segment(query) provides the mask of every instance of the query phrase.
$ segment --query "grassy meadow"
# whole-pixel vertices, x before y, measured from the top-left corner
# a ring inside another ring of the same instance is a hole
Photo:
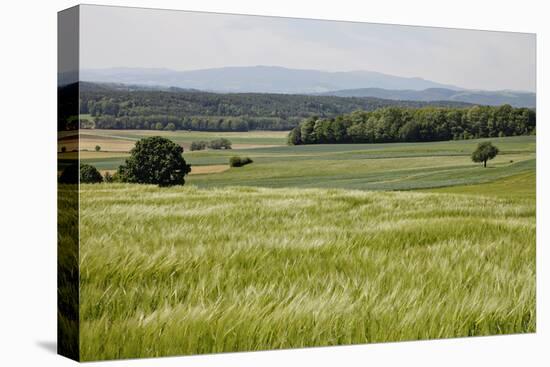
[[[80,359],[93,360],[270,349],[533,332],[536,326],[535,303],[535,136],[425,143],[411,143],[285,146],[286,132],[212,133],[160,132],[183,146],[195,140],[227,137],[235,144],[232,150],[184,152],[184,158],[194,169],[183,187],[160,188],[148,185],[118,184],[80,185]],[[109,141],[121,150],[81,153],[81,160],[103,170],[117,169],[143,131],[90,131],[87,144]],[[481,140],[491,140],[502,152],[484,168],[471,162],[470,154]],[[255,162],[244,167],[228,168],[228,159],[234,155],[251,157]]]
[[[484,183],[527,172],[535,172],[535,136],[527,136],[425,143],[357,144],[334,144],[299,146],[285,146],[286,138],[279,132],[222,133],[206,132],[178,132],[165,132],[168,137],[183,145],[199,139],[211,140],[220,137],[228,137],[234,144],[235,149],[228,150],[184,151],[184,159],[192,165],[191,175],[186,179],[187,183],[203,188],[233,186],[327,188],[335,188],[369,190],[408,190]],[[83,151],[80,157],[82,162],[91,164],[103,171],[114,171],[128,158],[128,152],[112,151]],[[480,141],[492,141],[502,151],[484,170],[471,162],[470,155]],[[122,136],[136,140],[142,137],[143,131],[127,131],[123,134],[116,130],[90,130],[97,134],[119,142]],[[254,160],[254,164],[238,168],[229,169],[228,162],[230,157],[235,155],[249,157]],[[235,138],[229,138],[231,134],[241,137],[242,147],[235,146]],[[97,140],[92,145],[101,145]],[[150,130],[148,134],[159,133]]]

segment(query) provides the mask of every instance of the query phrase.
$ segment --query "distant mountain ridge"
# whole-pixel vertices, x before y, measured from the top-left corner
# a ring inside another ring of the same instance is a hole
[[[423,90],[429,88],[444,88],[454,90],[460,90],[461,88],[418,78],[401,77],[369,71],[331,72],[314,70],[294,69],[272,66],[253,66],[251,67],[229,67],[188,71],[177,71],[166,69],[121,68],[99,69],[85,69],[80,72],[80,81],[118,83],[140,85],[152,85],[228,93],[240,93],[244,92],[257,93],[312,94],[347,89],[354,89],[368,87],[391,89]]]
[[[514,107],[523,107],[534,108],[536,105],[536,94],[527,92],[505,91],[489,91],[467,90],[454,90],[443,88],[428,88],[424,90],[394,90],[378,88],[361,88],[357,89],[338,90],[318,94],[345,97],[370,97],[394,100],[404,100],[428,102],[433,101],[450,101],[463,102],[475,104],[499,106],[497,105],[508,104]]]
[[[80,80],[87,82],[118,84],[123,89],[130,88],[158,90],[180,89],[222,93],[266,93],[324,95],[347,97],[368,97],[395,100],[428,102],[437,101],[451,101],[485,105],[496,105],[509,104],[515,107],[525,107],[534,108],[536,104],[536,93],[509,91],[492,91],[470,90],[451,85],[443,84],[420,78],[409,78],[369,71],[329,72],[314,70],[294,69],[272,66],[253,66],[251,67],[229,67],[188,71],[178,71],[167,69],[126,68],[86,69],[80,71]]]

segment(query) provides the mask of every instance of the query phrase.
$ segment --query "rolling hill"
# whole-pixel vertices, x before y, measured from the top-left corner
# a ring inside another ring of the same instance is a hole
[[[122,68],[96,69],[81,70],[80,81],[118,83],[144,85],[152,85],[220,92],[241,92],[302,94],[321,93],[335,90],[371,87],[390,89],[400,89],[423,90],[429,88],[445,88],[459,90],[460,88],[435,82],[420,78],[407,78],[370,71],[330,72],[314,70],[293,69],[273,66],[254,66],[250,67],[229,67],[188,71],[178,71],[167,69]]]
[[[332,91],[319,94],[326,95],[344,97],[366,97],[396,100],[423,101],[423,102],[436,101],[453,101],[484,105],[495,105],[509,104],[515,107],[525,107],[534,108],[536,105],[536,93],[509,91],[490,91],[468,90],[456,90],[445,88],[429,88],[422,90],[401,90],[377,88],[360,88]]]

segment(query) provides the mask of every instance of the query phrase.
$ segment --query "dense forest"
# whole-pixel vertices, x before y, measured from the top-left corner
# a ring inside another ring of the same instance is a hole
[[[179,130],[221,131],[276,130],[289,130],[298,125],[305,118],[316,116],[322,118],[329,118],[359,110],[370,111],[389,106],[416,108],[432,105],[444,107],[465,107],[471,105],[460,102],[433,102],[397,101],[366,97],[359,98],[326,96],[254,93],[232,93],[222,94],[172,88],[157,91],[150,88],[80,82],[80,113],[90,116],[81,119],[81,128]]]
[[[387,107],[372,111],[357,111],[332,118],[308,117],[289,133],[289,145],[307,144],[338,143],[374,143],[397,142],[418,142],[476,138],[510,136],[534,134],[536,125],[536,112],[526,108],[514,108],[509,105],[503,105],[498,107],[484,106],[474,106],[467,108],[447,108],[427,107],[415,109],[399,107]]]

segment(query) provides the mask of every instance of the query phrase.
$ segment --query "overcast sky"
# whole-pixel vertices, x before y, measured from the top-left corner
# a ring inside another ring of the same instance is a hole
[[[420,77],[434,81],[474,89],[496,90],[505,89],[535,91],[536,77],[536,43],[534,34],[461,30],[451,29],[266,17],[96,6],[81,6],[81,68],[139,67],[190,70],[231,66],[248,66],[263,65],[331,71],[367,70],[408,77]]]

